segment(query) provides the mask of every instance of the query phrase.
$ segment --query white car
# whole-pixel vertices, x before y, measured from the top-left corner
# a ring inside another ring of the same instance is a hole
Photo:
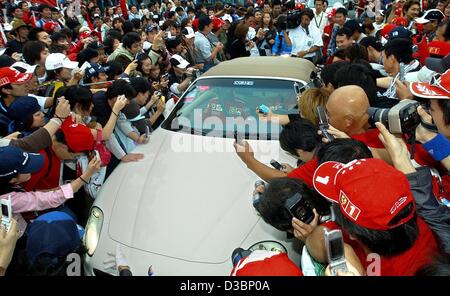
[[[292,113],[297,103],[297,92],[309,82],[314,65],[307,60],[287,57],[254,57],[237,59],[219,64],[193,82],[181,98],[161,127],[154,131],[148,144],[139,146],[134,152],[145,154],[145,158],[138,162],[120,164],[104,184],[91,210],[84,240],[88,253],[85,258],[85,273],[89,275],[118,274],[115,269],[105,269],[104,261],[108,259],[108,253],[114,253],[118,244],[121,248],[134,275],[146,275],[151,265],[156,275],[229,275],[232,268],[231,255],[236,247],[248,248],[259,241],[278,241],[287,249],[289,257],[296,263],[300,263],[299,246],[295,239],[287,239],[286,234],[277,230],[263,221],[252,205],[254,184],[259,178],[245,166],[234,150],[234,132],[245,137],[255,151],[255,157],[268,165],[271,159],[295,165],[296,160],[280,149],[277,137],[280,127],[276,125],[264,130],[265,122],[259,120],[255,109],[263,103],[278,113]],[[248,126],[242,126],[243,117]]]

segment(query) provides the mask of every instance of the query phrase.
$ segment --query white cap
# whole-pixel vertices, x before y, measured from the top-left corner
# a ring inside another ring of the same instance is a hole
[[[171,59],[171,64],[172,62],[172,60],[176,60],[175,64],[178,64],[175,66],[181,69],[185,69],[189,64],[189,62],[179,55],[173,55]]]
[[[91,29],[88,27],[84,26],[79,29],[79,34],[83,33],[83,32],[87,31],[91,32]]]
[[[186,38],[190,39],[194,37],[195,37],[195,35],[194,30],[190,27],[185,27],[186,30],[188,34],[184,35]]]
[[[415,22],[420,24],[424,24],[430,22],[430,20],[437,20],[442,19],[445,17],[443,13],[438,9],[430,9],[425,12],[422,17],[418,18],[415,18]]]
[[[46,60],[45,65],[46,70],[55,70],[61,68],[74,69],[78,66],[78,62],[74,62],[69,60],[67,56],[61,53],[53,53],[49,55],[48,56]]]
[[[233,20],[231,16],[232,15],[226,14],[221,18],[223,21],[230,21],[228,22],[233,23]]]
[[[32,66],[26,63],[22,62],[17,62],[10,66],[15,68],[18,67],[23,69],[26,70],[25,74],[33,74],[37,66],[38,65],[34,65]]]

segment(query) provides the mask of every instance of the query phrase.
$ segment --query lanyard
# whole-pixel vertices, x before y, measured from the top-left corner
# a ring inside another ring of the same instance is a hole
[[[317,23],[317,19],[315,18],[318,16],[314,16],[314,20],[317,27],[320,29],[320,27],[323,17],[324,13],[322,11],[321,16],[319,23]]]

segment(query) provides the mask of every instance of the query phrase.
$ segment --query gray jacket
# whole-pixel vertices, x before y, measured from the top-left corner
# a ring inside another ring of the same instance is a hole
[[[433,193],[432,188],[432,176],[429,168],[423,167],[417,168],[417,172],[407,175],[408,180],[416,203],[418,215],[422,217],[439,239],[440,243],[440,247],[443,252],[450,254],[450,208],[438,202]]]

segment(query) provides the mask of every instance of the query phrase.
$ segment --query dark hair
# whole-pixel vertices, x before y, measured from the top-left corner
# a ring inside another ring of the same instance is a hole
[[[445,125],[450,125],[450,101],[448,100],[437,100],[438,103],[441,109],[442,109],[444,120]]]
[[[402,38],[396,38],[388,41],[385,45],[384,50],[386,57],[393,55],[399,63],[404,62],[402,63],[409,64],[413,59],[412,43],[410,39]]]
[[[141,27],[141,20],[137,18],[133,19],[131,21],[132,25],[133,23],[134,29],[135,30],[139,30]]]
[[[350,62],[354,62],[356,60],[364,60],[368,61],[368,52],[366,47],[357,43],[354,43],[349,47],[344,50],[345,52],[346,57]]]
[[[294,155],[298,155],[296,149],[301,149],[305,151],[312,152],[317,146],[321,141],[320,137],[317,133],[317,129],[312,123],[305,119],[301,118],[300,119],[293,121],[289,123],[283,127],[281,132],[279,138],[280,145],[282,149]]]
[[[130,32],[126,34],[125,35],[122,40],[123,47],[126,48],[131,48],[134,43],[137,43],[141,41],[141,39],[138,33],[134,32]]]
[[[445,40],[446,41],[450,40],[450,20],[449,20],[444,24],[446,25],[446,29],[443,35],[443,36]]]
[[[308,8],[304,8],[300,13],[299,17],[301,18],[304,15],[308,16],[310,19],[311,20],[315,19],[314,18],[314,13],[312,9]]]
[[[416,219],[416,215],[406,223],[388,230],[374,230],[365,228],[356,224],[341,213],[340,207],[337,204],[333,205],[336,219],[335,221],[349,234],[355,237],[368,248],[370,252],[377,253],[381,256],[391,257],[399,255],[410,249],[414,244],[419,235],[419,230]],[[411,202],[401,210],[392,220],[389,224],[393,225],[397,224],[399,220],[406,218],[415,209]],[[383,198],[381,195],[379,198]]]
[[[106,37],[104,41],[103,42],[104,47],[105,51],[106,54],[110,55],[114,51],[113,46],[114,48],[114,40],[118,40],[117,38],[113,37],[109,36],[111,37]]]
[[[73,110],[74,110],[76,104],[79,104],[80,108],[84,111],[89,111],[93,103],[93,95],[89,88],[77,85],[73,85],[73,86],[64,87],[59,96],[64,96],[66,100],[68,100],[72,111]]]
[[[106,35],[108,39],[108,37],[110,37],[118,40],[121,41],[123,36],[122,35],[120,31],[115,29],[110,29],[107,33]]]
[[[142,53],[137,56],[138,65],[136,69],[139,72],[143,75],[147,75],[145,73],[144,74],[142,70],[143,62],[146,60],[151,58],[145,53]]]
[[[414,5],[419,5],[417,6],[421,7],[420,2],[417,0],[409,0],[411,1],[407,1],[404,5],[403,7],[403,11],[406,15],[406,13],[409,9],[410,7]]]
[[[44,29],[39,27],[34,27],[36,28],[33,28],[29,31],[28,38],[29,41],[38,41],[38,34],[42,32],[47,32]]]
[[[352,31],[348,28],[347,27],[343,27],[341,28],[337,31],[336,36],[344,36],[344,35],[349,39],[351,39],[352,35]]]
[[[335,15],[337,15],[339,13],[344,15],[344,17],[347,17],[348,13],[346,9],[343,7],[341,7],[337,9]]]
[[[277,178],[270,181],[266,186],[264,194],[262,194],[259,200],[255,205],[255,207],[264,221],[281,231],[288,231],[292,229],[292,216],[285,207],[285,201],[298,192],[313,207],[319,212],[319,214],[325,215],[329,213],[329,203],[317,193],[309,188],[302,180],[295,178]]]
[[[107,89],[106,96],[108,100],[115,98],[120,95],[125,95],[128,100],[132,99],[136,96],[136,92],[132,85],[127,81],[123,79],[119,79],[114,81],[112,85]]]
[[[375,106],[378,99],[377,92],[376,79],[374,76],[372,71],[362,64],[353,64],[353,63],[344,66],[335,72],[335,80],[338,87],[350,85],[355,85],[359,86],[363,88],[369,100],[369,104],[372,106]]]
[[[331,83],[335,89],[338,88],[338,84],[335,78],[335,73],[342,67],[349,64],[349,62],[345,61],[339,61],[325,66],[321,72],[321,76],[322,80],[325,85]]]
[[[124,70],[124,65],[123,67],[122,63],[115,61],[108,61],[107,64],[109,68],[107,72],[108,77],[112,80],[113,79],[117,76],[121,75],[122,74]]]
[[[123,23],[122,29],[125,35],[128,33],[133,32],[134,30],[134,25],[130,20],[129,22],[128,20]]]
[[[324,2],[324,0],[314,0],[314,4],[318,1],[322,2],[323,4]]]
[[[206,26],[210,25],[212,21],[211,20],[209,17],[205,16],[201,16],[199,19],[198,28],[199,31],[203,31],[204,30]]]
[[[151,85],[147,78],[140,77],[134,77],[130,79],[130,82],[132,86],[135,90],[137,94],[142,93],[144,93],[151,90]]]
[[[438,256],[433,262],[424,266],[417,271],[416,270],[415,276],[450,276],[450,255],[446,254],[441,254],[443,255]]]
[[[357,159],[374,158],[369,148],[363,143],[359,141],[349,138],[339,138],[321,146],[318,150],[316,154],[317,158],[319,164],[329,161],[336,161],[342,163],[347,163],[353,160]]]
[[[245,41],[245,39],[249,30],[249,26],[244,23],[241,23],[237,25],[234,32],[235,36],[235,38],[241,40],[241,41]]]
[[[23,53],[23,57],[27,63],[31,65],[35,65],[37,60],[38,61],[39,61],[41,57],[40,56],[41,52],[45,50],[48,47],[43,42],[39,41],[29,41],[25,43],[25,44],[22,51]]]

